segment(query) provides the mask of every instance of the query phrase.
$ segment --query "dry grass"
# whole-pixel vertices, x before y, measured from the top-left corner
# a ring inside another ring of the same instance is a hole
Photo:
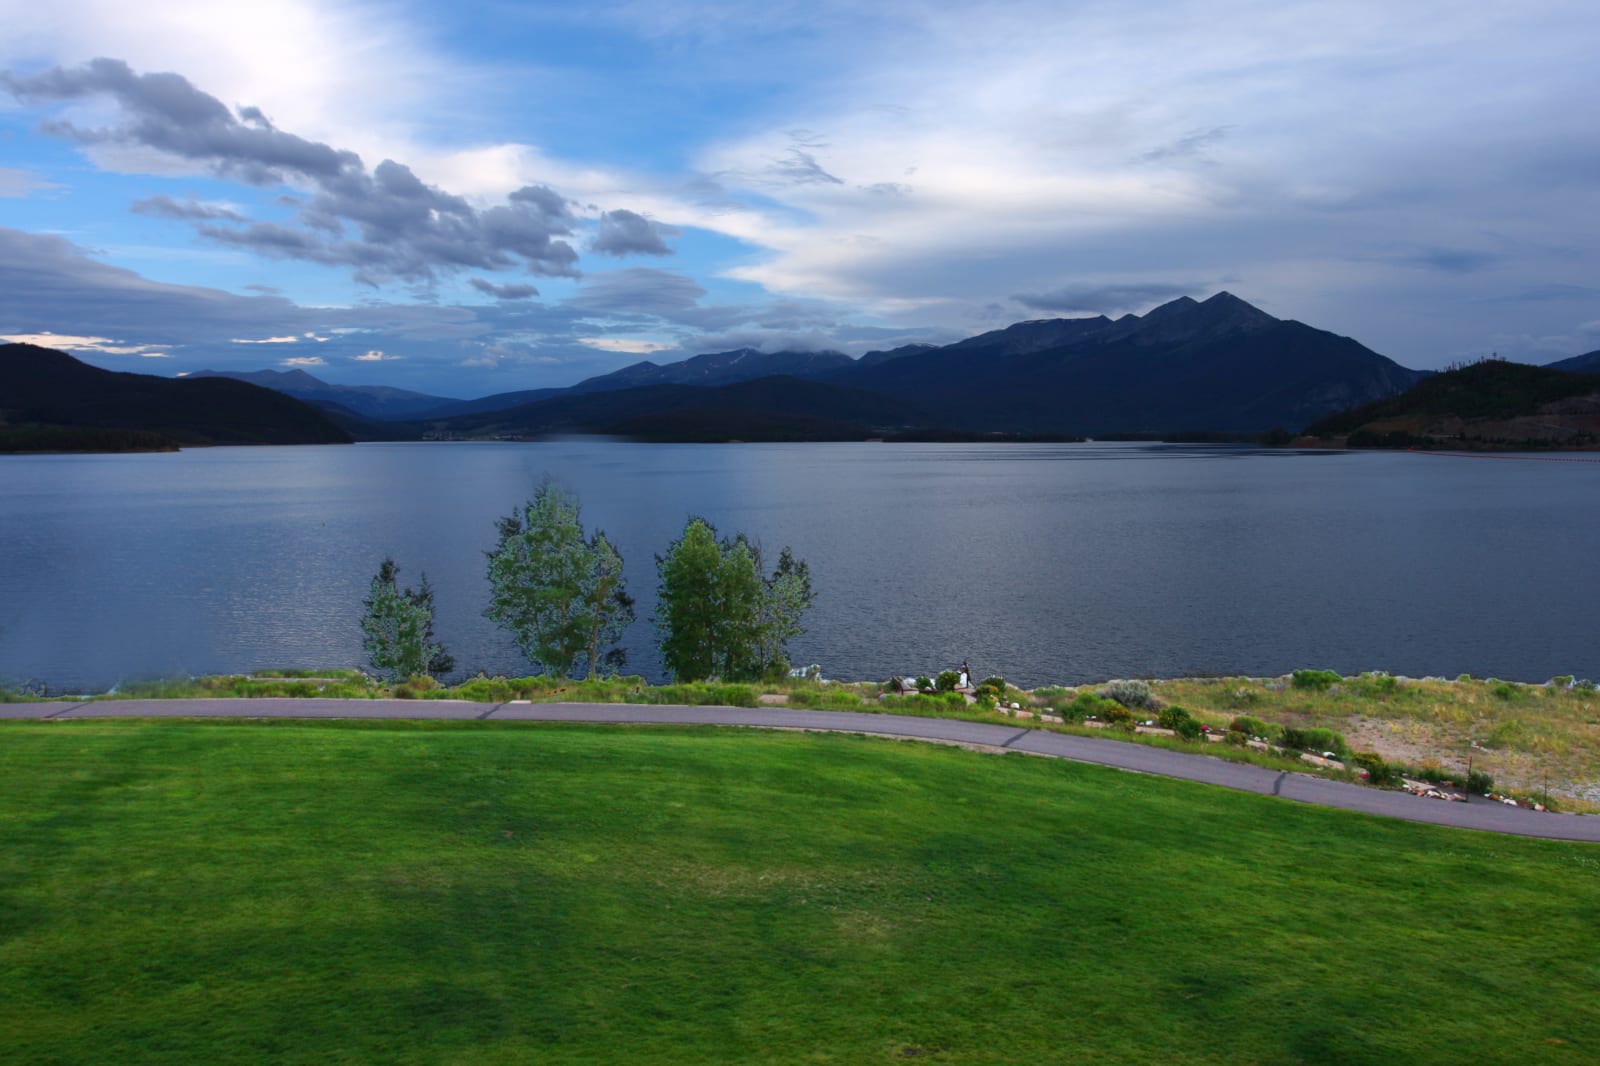
[[[1208,724],[1221,727],[1238,714],[1284,725],[1326,727],[1344,734],[1353,749],[1376,751],[1386,759],[1416,766],[1434,763],[1448,770],[1463,770],[1470,754],[1473,768],[1488,771],[1502,787],[1532,791],[1544,789],[1569,800],[1600,799],[1600,693],[1555,685],[1531,685],[1465,678],[1457,680],[1400,678],[1378,673],[1345,678],[1325,690],[1296,687],[1289,678],[1203,678],[1152,682],[1156,697],[1166,703],[1182,705]]]

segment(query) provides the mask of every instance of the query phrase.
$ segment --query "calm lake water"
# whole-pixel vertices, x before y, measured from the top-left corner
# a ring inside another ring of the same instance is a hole
[[[465,672],[528,672],[509,640],[485,619],[484,551],[493,545],[495,522],[530,494],[546,471],[580,495],[586,525],[603,528],[622,552],[640,618],[627,636],[631,671],[661,677],[653,642],[654,561],[693,513],[761,541],[772,560],[785,543],[811,564],[818,597],[793,656],[844,680],[933,672],[968,659],[979,677],[995,672],[1021,684],[1209,673],[1277,674],[1301,667],[1542,680],[1561,673],[1600,676],[1595,604],[1600,582],[1600,463],[1368,453],[1312,454],[1150,445],[643,445],[586,440],[534,444],[454,443],[207,449],[152,455],[0,457],[0,680],[46,680],[53,688],[100,689],[134,677],[360,664],[360,602],[383,555],[394,555],[408,584],[426,570],[436,589],[439,635]]]

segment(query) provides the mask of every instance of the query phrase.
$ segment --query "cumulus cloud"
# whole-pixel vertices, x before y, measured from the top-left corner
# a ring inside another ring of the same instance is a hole
[[[539,295],[539,291],[534,285],[519,283],[496,284],[482,278],[471,278],[468,283],[476,290],[500,300],[519,300],[526,299]]]
[[[86,128],[64,120],[47,120],[43,128],[87,145],[104,144],[137,145],[206,164],[216,171],[258,185],[278,184],[290,175],[329,179],[360,164],[357,156],[277,130],[262,121],[243,121],[215,98],[198,90],[180,75],[168,72],[137,74],[122,60],[100,57],[74,70],[58,67],[26,78],[0,71],[0,84],[23,103],[47,103],[108,95],[120,104],[126,120],[121,126]]]
[[[1026,307],[1036,310],[1068,313],[1072,312],[1102,314],[1131,310],[1185,295],[1195,294],[1201,287],[1193,284],[1133,283],[1116,285],[1075,284],[1044,292],[1015,294],[1012,299]]]
[[[618,257],[636,254],[659,256],[672,255],[672,249],[666,245],[664,238],[678,235],[679,231],[674,227],[655,222],[631,211],[620,209],[604,213],[600,216],[598,232],[590,245],[592,251]]]
[[[353,361],[360,362],[370,362],[395,361],[401,357],[384,352],[384,351],[373,349],[352,357]]]
[[[319,356],[288,357],[280,361],[280,365],[297,368],[310,367],[324,367],[328,365],[326,360]]]
[[[176,73],[137,74],[122,60],[101,58],[77,68],[55,68],[26,78],[0,71],[0,85],[25,104],[49,104],[107,96],[117,104],[119,123],[88,128],[63,119],[47,119],[41,128],[84,145],[134,146],[190,161],[217,175],[267,187],[292,181],[309,184],[315,191],[300,204],[297,224],[289,226],[156,196],[140,202],[136,210],[195,222],[198,234],[215,242],[265,255],[351,268],[357,280],[378,286],[395,280],[424,284],[465,269],[498,270],[519,267],[537,275],[575,276],[576,251],[562,237],[571,235],[574,220],[566,200],[545,186],[527,185],[509,194],[505,204],[479,210],[463,198],[422,182],[407,166],[387,159],[368,171],[357,154],[279,130],[255,107],[235,112]]]

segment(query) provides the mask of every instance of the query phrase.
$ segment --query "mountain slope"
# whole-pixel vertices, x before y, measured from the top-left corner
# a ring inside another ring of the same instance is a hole
[[[172,444],[317,443],[348,443],[351,437],[315,407],[281,393],[227,378],[176,379],[109,371],[90,366],[65,353],[31,345],[0,345],[0,425],[67,427],[76,430],[119,430],[148,434]]]
[[[931,415],[891,398],[859,390],[788,377],[774,376],[712,388],[677,385],[651,385],[637,388],[563,395],[506,410],[456,417],[437,424],[439,428],[461,435],[537,436],[558,433],[613,433],[621,435],[668,436],[674,439],[811,439],[795,436],[796,428],[810,422],[827,428],[825,439],[862,439],[888,431],[936,424]]]
[[[1309,426],[1306,433],[1319,438],[1347,438],[1350,446],[1448,446],[1454,448],[1563,447],[1593,447],[1600,438],[1600,377],[1498,360],[1489,360],[1429,377],[1402,395],[1334,414]]]
[[[1584,373],[1600,373],[1600,350],[1590,352],[1548,364],[1546,368],[1561,371]]]
[[[208,378],[229,378],[271,389],[313,404],[336,404],[364,418],[383,420],[403,420],[419,417],[426,413],[462,401],[385,386],[346,386],[327,383],[301,370],[282,371],[266,370],[246,372],[202,370],[187,376],[191,379]]]
[[[729,351],[697,355],[685,360],[664,365],[643,361],[608,374],[587,379],[570,388],[574,392],[590,392],[642,387],[652,385],[685,385],[711,387],[768,377],[820,378],[853,364],[854,360],[840,352],[783,351],[767,354],[751,347]]]
[[[1257,432],[1280,426],[1297,427],[1336,409],[1402,392],[1422,377],[1349,339],[1296,322],[1276,319],[1226,292],[1201,302],[1182,297],[1140,316],[1026,322],[923,353],[908,355],[830,376],[829,381],[888,394],[936,410],[947,423],[964,428],[1103,433],[1190,430]]]

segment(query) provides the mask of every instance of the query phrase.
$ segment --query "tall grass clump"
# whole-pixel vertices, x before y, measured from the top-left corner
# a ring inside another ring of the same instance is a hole
[[[1343,680],[1335,671],[1323,670],[1300,669],[1293,672],[1291,676],[1291,685],[1297,689],[1317,691],[1325,691]]]

